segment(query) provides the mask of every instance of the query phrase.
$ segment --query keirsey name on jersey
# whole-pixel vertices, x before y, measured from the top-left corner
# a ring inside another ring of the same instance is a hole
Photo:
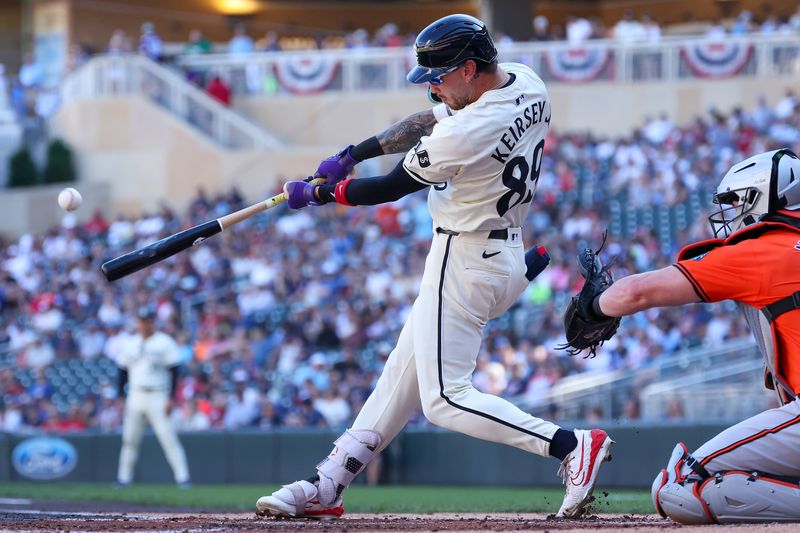
[[[533,102],[530,106],[526,107],[521,115],[516,117],[513,125],[508,127],[508,133],[504,133],[500,138],[500,142],[508,151],[508,153],[501,151],[502,146],[498,145],[491,157],[501,163],[505,163],[511,152],[524,133],[532,126],[542,121],[550,124],[550,113],[544,118],[544,112],[547,102],[543,100],[541,101]]]

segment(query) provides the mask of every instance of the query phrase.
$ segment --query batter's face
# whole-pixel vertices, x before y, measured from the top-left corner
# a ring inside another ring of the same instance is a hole
[[[472,84],[475,74],[475,63],[472,61],[467,61],[451,72],[440,76],[441,83],[437,84],[430,84],[431,93],[437,97],[452,110],[459,110],[464,108],[475,100],[473,96],[474,90]]]

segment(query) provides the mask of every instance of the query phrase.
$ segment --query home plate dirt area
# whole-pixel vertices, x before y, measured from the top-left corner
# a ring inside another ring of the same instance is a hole
[[[461,531],[576,531],[599,530],[604,533],[669,530],[691,533],[710,530],[708,526],[682,526],[653,515],[617,515],[605,514],[589,515],[580,519],[558,519],[543,513],[522,514],[518,513],[366,514],[347,514],[340,519],[327,521],[263,518],[248,512],[219,512],[183,509],[157,510],[143,506],[102,502],[63,502],[28,500],[25,504],[16,506],[8,505],[0,507],[0,531],[48,531],[107,532],[130,531],[144,532],[169,531],[181,532],[242,531]],[[745,533],[751,530],[766,533],[788,533],[796,530],[797,524],[761,524],[751,525],[711,526],[714,533],[729,532]]]

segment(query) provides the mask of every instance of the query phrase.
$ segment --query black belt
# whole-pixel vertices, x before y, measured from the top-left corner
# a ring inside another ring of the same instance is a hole
[[[489,239],[503,240],[507,240],[509,234],[507,228],[502,229],[491,230],[488,235]],[[459,232],[454,231],[445,229],[440,227],[436,227],[436,232],[442,234],[452,235],[454,236],[459,235]]]

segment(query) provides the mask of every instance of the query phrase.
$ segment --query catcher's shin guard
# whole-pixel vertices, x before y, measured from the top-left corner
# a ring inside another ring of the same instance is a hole
[[[322,505],[329,505],[336,501],[342,492],[376,455],[381,443],[381,437],[377,432],[369,430],[358,430],[348,429],[335,442],[335,447],[328,457],[317,465],[319,480],[319,500]]]
[[[704,482],[700,490],[700,495],[719,524],[767,522],[800,522],[800,487],[796,480],[787,481],[756,473],[740,471],[718,472],[715,477]]]

